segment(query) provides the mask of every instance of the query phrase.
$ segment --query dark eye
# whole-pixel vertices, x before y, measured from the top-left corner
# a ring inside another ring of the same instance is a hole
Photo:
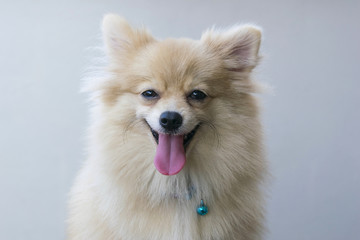
[[[202,100],[206,98],[208,96],[205,93],[199,90],[195,90],[189,95],[189,99],[190,98],[194,100]]]
[[[153,99],[158,97],[159,95],[153,90],[147,90],[143,92],[142,93],[141,95],[147,99]]]

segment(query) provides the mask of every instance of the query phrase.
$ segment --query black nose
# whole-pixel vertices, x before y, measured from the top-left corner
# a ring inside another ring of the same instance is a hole
[[[183,121],[182,117],[179,113],[175,112],[165,111],[167,112],[163,112],[160,116],[160,124],[165,130],[169,131],[173,131],[177,129],[182,125],[182,121]]]

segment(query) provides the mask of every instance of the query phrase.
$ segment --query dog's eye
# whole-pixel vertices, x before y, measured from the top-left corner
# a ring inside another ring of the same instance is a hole
[[[159,95],[153,90],[148,90],[144,91],[141,95],[147,99],[153,99],[158,97]]]
[[[189,99],[190,98],[194,100],[202,100],[206,98],[208,96],[205,93],[199,90],[195,90],[189,95]]]

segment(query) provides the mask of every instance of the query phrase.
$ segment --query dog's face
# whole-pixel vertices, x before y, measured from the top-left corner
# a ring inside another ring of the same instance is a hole
[[[210,131],[222,124],[217,116],[226,102],[238,100],[239,94],[246,94],[251,91],[252,86],[247,76],[258,61],[257,55],[260,42],[260,33],[258,29],[248,26],[234,28],[224,33],[209,31],[203,34],[202,39],[198,41],[194,41],[186,39],[169,39],[162,41],[156,41],[146,30],[133,30],[123,19],[113,15],[109,15],[104,18],[103,28],[107,53],[110,60],[109,70],[116,76],[103,87],[103,100],[109,107],[121,109],[124,104],[117,104],[120,96],[126,96],[131,99],[132,121],[137,122],[136,127],[141,128],[148,133],[156,147],[156,153],[154,161],[156,169],[164,175],[174,175],[181,171],[185,164],[186,156],[197,143],[202,140],[201,132]]]
[[[143,73],[147,73],[141,82],[137,86],[136,93],[139,97],[139,103],[137,109],[137,118],[143,119],[148,126],[151,132],[157,145],[157,149],[154,162],[158,171],[166,175],[173,175],[179,172],[184,166],[186,157],[185,151],[189,150],[191,144],[196,144],[197,136],[197,131],[200,127],[204,127],[204,122],[209,122],[209,114],[207,110],[207,106],[215,96],[216,92],[212,90],[209,83],[214,76],[213,70],[205,72],[208,68],[210,56],[206,56],[206,54],[200,43],[193,42],[186,40],[164,40],[166,41],[154,43],[146,48],[143,53],[139,53],[138,57],[142,65],[135,67]]]

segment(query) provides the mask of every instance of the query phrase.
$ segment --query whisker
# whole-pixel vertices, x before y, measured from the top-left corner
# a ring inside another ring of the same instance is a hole
[[[203,123],[201,124],[208,126],[211,131],[213,135],[213,138],[216,142],[216,147],[219,148],[220,146],[220,139],[219,134],[216,127],[212,122],[207,119],[207,118],[204,117],[199,120]]]
[[[128,136],[128,133],[130,133],[132,129],[136,127],[137,126],[142,123],[141,120],[136,120],[130,119],[132,120],[129,120],[125,122],[124,123],[125,128],[124,126],[122,134],[123,136],[123,138],[124,144]]]

